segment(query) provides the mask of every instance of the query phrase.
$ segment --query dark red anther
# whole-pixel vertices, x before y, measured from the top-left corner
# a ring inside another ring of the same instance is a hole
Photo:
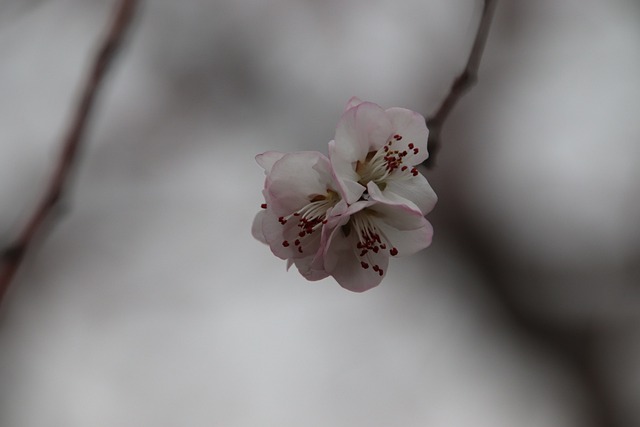
[[[364,269],[368,269],[369,267],[369,266],[366,262],[362,261],[364,262],[361,262],[361,267]]]
[[[390,254],[391,256],[395,256],[399,253],[398,252],[397,248],[394,247],[390,249]]]
[[[267,209],[267,205],[266,203],[262,203],[261,206],[262,209]]]
[[[289,246],[289,242],[286,240],[282,242],[282,244],[284,247],[288,247]]]
[[[414,145],[413,143],[409,143],[408,146],[409,149],[414,149]]]

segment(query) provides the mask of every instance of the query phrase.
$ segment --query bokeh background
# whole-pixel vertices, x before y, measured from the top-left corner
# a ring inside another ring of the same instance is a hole
[[[223,426],[640,427],[640,6],[635,0],[500,0],[476,87],[463,99],[446,124],[436,167],[425,172],[441,200],[429,218],[436,228],[433,246],[411,258],[394,260],[382,286],[361,295],[347,292],[330,279],[307,283],[250,236],[250,224],[261,203],[262,172],[253,159],[261,151],[326,150],[345,102],[353,95],[387,106],[403,106],[427,115],[435,110],[466,61],[482,6],[480,1],[444,0],[153,0],[144,3],[100,98],[73,181],[54,225],[28,255],[0,312],[0,425],[4,427]],[[115,0],[0,0],[0,245],[9,243],[34,207],[50,175],[84,77]]]

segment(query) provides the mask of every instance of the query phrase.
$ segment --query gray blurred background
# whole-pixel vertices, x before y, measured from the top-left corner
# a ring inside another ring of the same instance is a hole
[[[56,224],[29,254],[0,313],[0,427],[278,426],[581,427],[640,427],[640,6],[635,0],[500,0],[479,76],[479,85],[463,99],[446,124],[436,168],[425,172],[441,200],[429,218],[436,228],[433,246],[411,258],[394,260],[382,286],[363,294],[350,294],[330,279],[309,284],[250,236],[250,224],[261,203],[262,172],[253,159],[261,151],[326,150],[345,102],[353,95],[386,106],[402,106],[428,115],[436,108],[464,64],[475,33],[482,2],[466,0],[182,0],[148,0],[142,7],[100,99],[74,179]],[[44,0],[0,0],[0,245],[7,245],[31,212],[50,175],[84,75],[115,1]]]

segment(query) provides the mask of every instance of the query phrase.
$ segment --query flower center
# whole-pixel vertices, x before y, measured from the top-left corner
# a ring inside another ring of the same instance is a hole
[[[311,246],[314,241],[319,237],[318,231],[321,230],[322,225],[327,222],[326,215],[329,209],[333,208],[339,200],[338,194],[328,188],[326,195],[316,194],[309,196],[309,203],[298,210],[287,216],[282,216],[278,218],[279,223],[284,226],[291,221],[295,222],[294,230],[295,231],[293,244],[299,253],[304,253],[304,248]],[[291,244],[288,240],[284,240],[281,245],[288,248]]]
[[[408,150],[403,148],[397,149],[393,147],[394,142],[399,142],[404,138],[400,135],[394,134],[385,145],[378,150],[369,152],[364,161],[358,161],[356,165],[356,172],[360,177],[359,184],[366,186],[368,182],[372,181],[382,187],[385,186],[384,182],[389,175],[397,171],[407,176],[417,176],[419,171],[414,167],[411,168],[403,163],[406,157],[411,154],[416,155],[420,150],[411,143],[407,145]]]
[[[361,260],[360,264],[363,269],[367,269],[370,267],[381,276],[385,275],[383,269],[377,264],[373,258],[374,255],[389,248],[389,255],[394,256],[398,255],[398,250],[393,246],[388,238],[385,234],[376,224],[376,218],[378,214],[373,210],[365,209],[354,214],[350,219],[348,230],[354,230],[358,240],[356,246],[358,256]]]

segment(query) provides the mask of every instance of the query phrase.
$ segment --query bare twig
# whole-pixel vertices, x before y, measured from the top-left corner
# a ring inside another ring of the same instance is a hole
[[[497,0],[484,0],[482,13],[478,29],[466,66],[462,73],[457,76],[452,85],[448,94],[436,112],[427,118],[427,126],[429,129],[429,141],[428,141],[430,156],[424,163],[427,167],[433,167],[435,164],[435,156],[439,150],[441,145],[440,138],[441,130],[444,123],[451,111],[460,99],[477,81],[477,74],[488,36]]]
[[[107,33],[100,46],[90,71],[66,137],[62,140],[62,150],[59,160],[50,180],[49,184],[37,208],[13,243],[3,250],[0,256],[0,303],[2,302],[11,282],[23,259],[25,254],[61,197],[80,148],[91,112],[103,80],[118,51],[137,5],[137,0],[120,0],[115,8],[112,22]]]

